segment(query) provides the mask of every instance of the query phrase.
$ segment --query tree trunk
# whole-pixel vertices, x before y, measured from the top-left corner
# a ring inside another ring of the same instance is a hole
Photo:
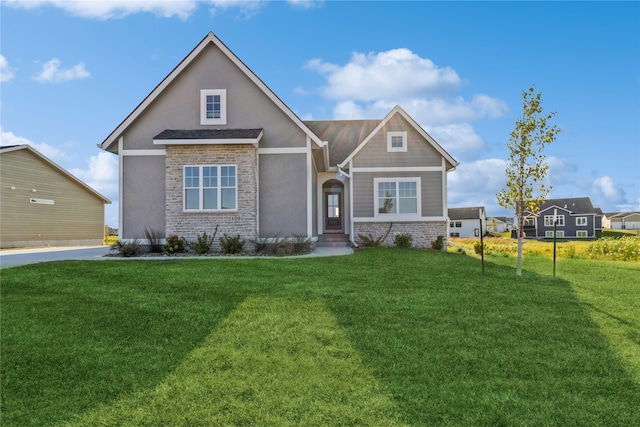
[[[523,231],[519,229],[518,238],[518,244],[517,261],[516,278],[520,278],[522,274],[522,270],[523,246],[523,239],[522,235]]]

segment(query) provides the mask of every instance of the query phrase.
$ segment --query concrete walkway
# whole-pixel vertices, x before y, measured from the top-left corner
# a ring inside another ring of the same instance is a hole
[[[54,261],[69,260],[116,260],[125,259],[129,260],[134,259],[153,260],[176,259],[172,257],[155,257],[123,258],[103,257],[109,253],[110,246],[97,246],[95,247],[58,247],[42,248],[20,249],[8,249],[0,251],[0,268],[6,268],[37,263]],[[340,248],[330,247],[320,247],[315,249],[312,253],[298,257],[317,257],[340,256],[353,254],[353,249],[345,247]],[[266,257],[248,257],[220,257],[217,259],[260,258]],[[208,259],[216,259],[209,255]]]

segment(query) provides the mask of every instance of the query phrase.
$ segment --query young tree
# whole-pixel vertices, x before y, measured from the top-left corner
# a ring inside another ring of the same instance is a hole
[[[542,96],[540,92],[536,93],[533,86],[522,92],[523,104],[522,117],[516,120],[515,128],[510,134],[510,141],[507,145],[510,151],[507,168],[505,172],[507,179],[506,186],[496,194],[499,205],[509,209],[515,209],[518,228],[518,252],[516,276],[520,277],[522,273],[522,255],[524,214],[526,210],[536,216],[552,186],[544,183],[549,168],[544,153],[544,148],[555,140],[560,130],[554,123],[552,126],[550,122],[557,112],[545,113],[542,104]]]

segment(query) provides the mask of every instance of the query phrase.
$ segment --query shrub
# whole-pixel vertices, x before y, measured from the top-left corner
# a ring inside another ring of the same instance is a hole
[[[575,258],[577,257],[577,253],[575,244],[572,243],[568,245],[567,246],[565,250],[565,256],[568,258]]]
[[[394,242],[397,247],[402,248],[408,248],[412,247],[412,241],[413,239],[411,234],[409,233],[400,233],[395,235],[395,237]]]
[[[613,260],[628,261],[640,261],[640,239],[636,237],[630,236],[628,237],[617,238],[605,237],[596,241],[589,245],[588,251],[590,258],[605,258]]]
[[[149,245],[149,251],[152,253],[160,253],[162,250],[162,246],[160,242],[159,232],[153,229],[145,227],[144,232],[145,236],[148,241]]]
[[[227,254],[235,254],[239,253],[243,250],[244,244],[244,240],[241,240],[240,235],[233,236],[229,236],[225,233],[220,239],[222,253]]]
[[[166,242],[163,246],[163,251],[170,254],[185,253],[187,244],[185,239],[174,234],[167,237]]]
[[[218,225],[216,225],[214,232],[212,236],[207,235],[206,231],[203,232],[202,235],[197,236],[196,241],[189,244],[190,248],[198,255],[204,255],[210,252],[212,246],[218,231]]]
[[[287,255],[289,244],[289,238],[282,238],[277,236],[275,237],[261,237],[251,242],[255,243],[256,253],[279,256]]]
[[[444,247],[444,236],[437,236],[436,240],[433,241],[431,245],[432,249],[435,250],[442,250]]]
[[[141,251],[140,245],[138,239],[133,239],[135,240],[126,242],[121,240],[119,240],[110,247],[110,253],[117,256],[126,257],[132,257],[140,255]]]
[[[307,254],[311,252],[313,243],[313,240],[309,237],[302,235],[293,234],[293,237],[289,239],[291,244],[291,249],[292,253],[296,255]]]
[[[371,233],[367,235],[359,234],[358,233],[358,238],[359,238],[363,247],[380,247],[386,236],[381,236],[377,238],[374,238]]]
[[[483,242],[482,244],[478,241],[477,240],[474,244],[474,253],[478,255],[482,254],[487,255],[491,254],[491,251],[486,243]]]

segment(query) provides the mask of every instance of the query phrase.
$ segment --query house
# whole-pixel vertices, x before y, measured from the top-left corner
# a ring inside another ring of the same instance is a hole
[[[449,226],[449,237],[459,237],[463,238],[474,237],[479,237],[481,232],[486,235],[487,229],[487,222],[486,213],[484,207],[466,207],[462,208],[448,208]]]
[[[527,238],[554,238],[554,214],[557,221],[556,227],[557,231],[557,237],[564,238],[596,238],[596,232],[602,231],[602,220],[603,214],[600,208],[595,208],[588,197],[580,198],[548,199],[541,207],[538,215],[534,216],[529,212],[525,212],[525,220],[523,229]]]
[[[514,217],[498,216],[494,216],[496,217],[491,217],[487,218],[487,230],[490,232],[495,232],[500,233],[510,231],[514,228]]]
[[[605,219],[603,221],[604,225],[608,228],[619,230],[640,230],[640,212],[616,212],[612,213],[607,213],[604,215]]]
[[[447,173],[459,164],[398,105],[380,120],[303,121],[213,33],[209,33],[125,119],[98,147],[119,155],[120,175],[120,240],[143,238],[145,228],[154,230],[162,237],[174,234],[193,240],[204,231],[210,233],[218,225],[220,235],[239,235],[248,242],[257,238],[305,236],[314,240],[337,233],[357,245],[359,235],[387,236],[386,244],[392,244],[396,233],[410,232],[417,246],[427,247],[439,236],[447,237]]]
[[[104,205],[112,202],[49,159],[29,145],[0,146],[0,248],[40,246],[99,245],[104,244]]]

